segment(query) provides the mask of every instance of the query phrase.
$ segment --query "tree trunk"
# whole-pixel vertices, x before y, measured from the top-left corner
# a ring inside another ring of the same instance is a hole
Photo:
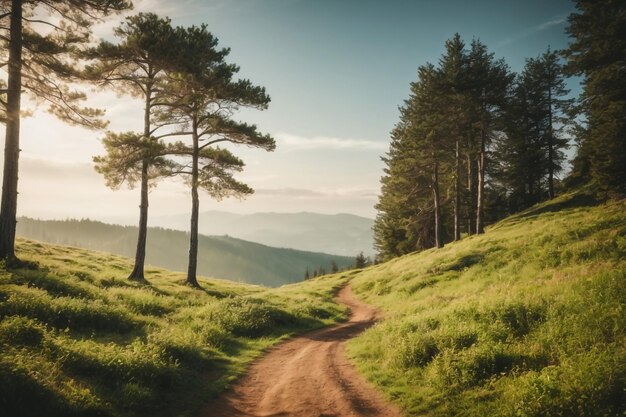
[[[148,196],[149,186],[148,176],[149,164],[149,159],[145,156],[142,163],[141,187],[140,192],[140,214],[137,243],[134,267],[128,279],[139,281],[145,281],[144,270],[146,252],[148,212],[149,204]],[[152,99],[152,86],[148,84],[146,90],[144,113],[144,134],[143,141],[150,141],[151,126],[150,119]]]
[[[475,234],[475,221],[474,223],[475,215],[475,195],[474,176],[473,163],[471,153],[469,149],[466,158],[467,156],[467,180],[468,202],[467,225],[468,235],[472,235]],[[470,144],[468,139],[468,149]]]
[[[476,233],[480,234],[484,233],[484,198],[485,176],[485,157],[486,139],[485,124],[483,120],[481,124],[481,138],[480,151],[478,161],[478,179],[477,196],[476,219]]]
[[[2,194],[0,206],[0,258],[12,262],[16,261],[15,250],[15,241],[18,188],[18,172],[20,128],[21,95],[22,41],[22,0],[12,0],[11,5],[9,51],[7,97],[6,111],[7,115],[5,143]]]
[[[460,144],[458,138],[456,141],[456,147],[455,162],[456,166],[455,179],[455,190],[454,213],[454,241],[460,240],[461,236],[460,212],[461,208],[461,199],[460,192],[461,194],[460,174],[461,170],[460,163],[461,165]]]
[[[440,200],[438,178],[438,164],[436,161],[435,163],[433,175],[433,186],[432,184],[434,201],[435,219],[435,244],[437,248],[441,248],[444,246],[442,238],[441,211],[440,204]]]
[[[144,159],[142,166],[141,189],[140,214],[138,233],[138,237],[136,251],[134,267],[128,279],[139,281],[145,281],[144,270],[145,258],[146,254],[147,234],[148,208],[148,168],[149,164],[147,159]]]
[[[555,197],[554,186],[554,166],[553,159],[554,161],[553,139],[552,118],[553,120],[552,109],[552,96],[551,75],[549,70],[548,79],[548,135],[547,139],[548,151],[548,178],[549,198],[552,199]]]
[[[190,238],[189,255],[187,279],[187,284],[198,288],[200,287],[197,280],[197,263],[198,241],[198,227],[199,207],[198,184],[199,145],[199,140],[197,132],[197,125],[194,119],[192,129],[193,148],[192,167],[191,189],[192,201],[192,206],[190,230]]]

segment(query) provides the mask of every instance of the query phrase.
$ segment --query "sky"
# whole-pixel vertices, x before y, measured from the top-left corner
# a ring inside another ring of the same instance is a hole
[[[535,57],[549,48],[558,49],[567,46],[566,18],[575,9],[571,0],[490,0],[484,1],[418,0],[135,0],[135,12],[149,12],[170,16],[174,25],[199,25],[205,22],[223,47],[232,48],[228,60],[241,66],[240,76],[265,87],[272,100],[267,111],[241,111],[235,118],[257,125],[262,132],[272,134],[278,145],[274,152],[244,148],[231,149],[247,163],[239,178],[257,191],[245,200],[214,201],[207,195],[201,196],[201,211],[218,210],[242,213],[265,212],[291,212],[350,213],[373,218],[384,164],[379,160],[389,146],[389,133],[399,118],[398,108],[408,96],[409,84],[417,78],[417,67],[428,62],[436,63],[442,54],[445,40],[458,32],[467,43],[478,37],[497,58],[504,58],[514,72],[522,69],[526,58]],[[104,152],[100,140],[105,134],[65,125],[41,109],[35,109],[32,117],[24,118],[22,124],[18,215],[42,218],[88,218],[134,224],[138,215],[139,194],[137,189],[108,190],[102,177],[94,171],[91,158]],[[88,104],[105,109],[110,131],[142,131],[142,102],[110,91],[90,91]],[[183,182],[161,182],[150,193],[150,224],[158,224],[159,215],[190,213],[190,193]],[[123,17],[117,16],[95,26],[96,36],[113,41],[112,30]]]

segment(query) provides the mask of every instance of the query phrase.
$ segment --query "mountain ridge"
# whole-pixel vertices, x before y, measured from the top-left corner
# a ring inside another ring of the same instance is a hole
[[[200,274],[213,277],[269,286],[278,286],[303,280],[306,269],[312,272],[321,268],[330,272],[334,261],[340,269],[352,266],[353,258],[325,253],[313,252],[289,248],[274,247],[229,236],[213,236],[199,235],[199,249],[198,270]],[[136,226],[121,226],[87,219],[45,220],[38,220],[23,217],[19,219],[17,231],[20,236],[49,243],[73,246],[104,251],[133,258],[135,251],[137,230]],[[151,265],[168,268],[177,271],[185,271],[187,263],[188,232],[159,227],[149,227],[146,262]]]
[[[373,255],[373,219],[348,213],[326,214],[305,211],[292,213],[262,212],[243,214],[214,210],[200,212],[200,233],[207,235],[226,235],[275,247],[283,247],[315,252],[332,253],[344,256],[354,256],[362,251],[367,255]],[[189,219],[188,214],[176,214],[178,215],[154,216],[152,224],[176,230],[187,230]]]

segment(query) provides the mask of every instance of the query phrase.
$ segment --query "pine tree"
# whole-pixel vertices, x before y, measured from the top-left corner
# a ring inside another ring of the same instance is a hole
[[[409,150],[406,127],[406,122],[401,120],[395,127],[391,133],[391,141],[389,150],[386,155],[381,158],[385,164],[384,175],[381,179],[381,195],[376,205],[377,215],[373,226],[375,247],[382,258],[386,260],[418,249],[422,247],[431,247],[430,238],[427,242],[419,241],[418,234],[412,231],[421,227],[415,227],[417,222],[424,219],[424,212],[419,209],[425,205],[420,203],[421,193],[417,193],[419,184],[409,178],[412,165],[412,157]],[[403,109],[400,114],[405,114]]]
[[[440,60],[439,70],[442,78],[441,94],[445,95],[442,111],[444,111],[447,134],[451,137],[447,140],[454,144],[454,172],[453,176],[454,188],[453,221],[454,225],[453,238],[458,241],[461,237],[461,223],[462,209],[461,204],[464,192],[462,185],[462,177],[463,165],[467,160],[463,162],[463,153],[465,152],[467,132],[471,129],[469,122],[469,116],[466,110],[467,104],[468,58],[464,43],[458,33],[445,43],[446,52]]]
[[[15,237],[17,206],[21,104],[22,92],[26,93],[37,102],[46,104],[49,111],[66,122],[92,128],[100,128],[105,125],[100,118],[102,112],[96,109],[81,107],[80,103],[86,94],[70,89],[71,84],[80,80],[80,73],[76,64],[76,52],[89,42],[91,25],[101,17],[130,7],[130,3],[124,0],[94,0],[88,1],[66,0],[11,0],[3,3],[4,9],[3,20],[9,20],[8,24],[0,26],[3,39],[8,40],[8,58],[2,49],[2,61],[7,63],[8,77],[6,85],[6,101],[3,117],[6,121],[6,131],[2,196],[0,207],[0,258],[15,261]]]
[[[497,161],[495,177],[506,193],[506,210],[508,214],[521,210],[541,201],[544,191],[543,183],[546,161],[543,145],[542,125],[538,121],[542,119],[542,110],[537,107],[537,89],[535,77],[529,76],[529,71],[525,71],[516,78],[510,101],[505,113],[504,135],[500,136],[496,142],[495,152],[499,157]]]
[[[498,181],[507,191],[508,209],[507,214],[529,207],[545,198],[554,198],[555,175],[562,170],[565,157],[563,150],[569,146],[563,130],[571,124],[569,119],[571,100],[563,98],[569,93],[565,86],[557,53],[549,51],[536,58],[527,60],[524,70],[516,80],[512,95],[505,116],[504,129],[506,134],[498,144],[497,149],[501,166],[498,172]]]
[[[148,191],[150,184],[161,176],[166,163],[162,156],[162,147],[159,140],[177,133],[158,134],[159,129],[168,126],[171,121],[163,118],[159,122],[155,122],[155,110],[160,106],[160,95],[164,94],[163,80],[167,72],[174,71],[178,62],[179,42],[168,18],[160,18],[154,14],[139,14],[127,18],[125,22],[114,30],[115,35],[120,39],[120,43],[101,42],[99,46],[89,51],[88,56],[97,61],[86,69],[87,76],[105,88],[113,88],[120,93],[141,98],[144,104],[143,133],[133,135],[129,133],[119,135],[109,132],[103,142],[107,151],[107,155],[94,158],[97,171],[104,175],[108,185],[115,189],[125,182],[132,188],[136,183],[140,183],[140,214],[134,266],[128,279],[143,281],[146,251],[148,210]]]
[[[198,287],[196,272],[197,266],[199,200],[198,190],[202,189],[214,198],[219,199],[230,196],[242,197],[253,192],[251,188],[235,179],[233,173],[240,171],[244,163],[227,150],[218,148],[219,143],[239,144],[271,151],[276,147],[274,139],[258,132],[256,126],[231,120],[232,114],[241,107],[265,109],[270,101],[263,88],[255,86],[248,80],[232,80],[239,68],[224,61],[230,50],[217,48],[218,41],[204,26],[177,29],[185,43],[181,45],[181,61],[183,65],[180,72],[170,75],[166,86],[167,96],[161,100],[168,108],[162,115],[165,120],[176,119],[180,128],[179,133],[190,137],[189,141],[180,141],[170,144],[166,152],[173,156],[171,175],[186,176],[191,189],[192,205],[190,231],[190,245],[187,284]]]
[[[355,261],[355,268],[357,269],[361,269],[366,267],[367,265],[367,261],[365,256],[364,256],[363,252],[361,252],[356,256]]]
[[[495,60],[493,53],[489,53],[486,46],[477,40],[473,40],[471,46],[469,54],[469,73],[468,86],[470,90],[468,97],[477,138],[468,148],[474,148],[477,155],[476,215],[476,234],[484,233],[485,220],[484,216],[485,210],[485,195],[487,166],[488,162],[487,149],[497,129],[497,124],[507,101],[509,87],[513,78],[504,60]]]
[[[562,64],[560,62],[558,52],[549,50],[538,59],[543,94],[545,119],[544,147],[547,153],[548,193],[550,199],[555,198],[555,175],[562,171],[565,158],[563,150],[569,147],[568,141],[564,134],[564,130],[570,123],[569,117],[572,100],[564,98],[570,93],[566,87]]]
[[[407,110],[410,119],[409,138],[416,163],[413,167],[415,179],[419,182],[425,183],[432,193],[432,203],[434,246],[440,248],[444,246],[444,230],[442,210],[443,198],[441,193],[442,175],[451,164],[452,153],[450,152],[452,140],[447,131],[446,116],[444,111],[446,100],[444,95],[440,94],[442,85],[442,76],[431,63],[418,68],[418,81],[411,84],[412,93]]]
[[[381,180],[381,195],[376,207],[379,212],[374,225],[376,247],[384,259],[443,244],[443,232],[440,185],[439,176],[444,159],[441,145],[444,138],[443,116],[441,112],[440,75],[431,63],[418,69],[418,81],[411,83],[411,94],[400,109],[400,121],[393,130],[389,153],[381,159],[386,163],[385,175]]]
[[[578,11],[569,16],[569,24],[567,31],[573,40],[564,54],[567,59],[566,70],[569,74],[582,75],[584,79],[580,107],[587,120],[587,125],[578,131],[584,133],[579,139],[579,149],[574,164],[575,174],[587,176],[596,181],[603,191],[622,194],[626,192],[626,104],[626,78],[623,73],[626,60],[626,3],[622,0],[577,0],[576,4]]]

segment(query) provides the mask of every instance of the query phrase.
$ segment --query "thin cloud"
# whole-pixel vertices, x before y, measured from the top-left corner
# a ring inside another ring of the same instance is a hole
[[[260,195],[268,197],[281,197],[300,198],[323,197],[327,196],[323,193],[308,189],[290,188],[279,188],[277,189],[257,189],[255,192],[256,195]]]
[[[494,45],[494,48],[497,49],[511,44],[523,39],[541,32],[546,30],[552,27],[560,25],[566,22],[568,14],[560,14],[547,21],[526,30],[514,36],[505,38],[499,42]]]
[[[330,137],[323,137],[321,136],[309,138],[283,133],[275,135],[280,148],[289,151],[329,150],[344,150],[367,151],[382,151],[386,150],[388,145],[382,142],[367,140]]]
[[[378,190],[374,189],[358,188],[319,189],[285,188],[273,188],[271,189],[265,188],[263,189],[257,189],[254,194],[266,197],[297,198],[297,199],[306,198],[324,199],[331,198],[371,199],[377,198],[378,194]]]

